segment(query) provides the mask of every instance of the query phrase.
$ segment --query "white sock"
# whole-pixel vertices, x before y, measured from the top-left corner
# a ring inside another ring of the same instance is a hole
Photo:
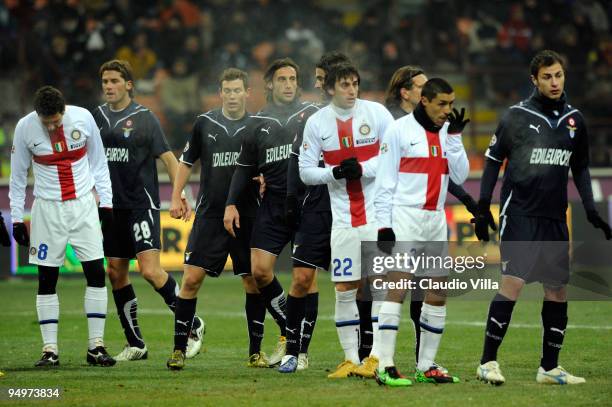
[[[46,295],[37,295],[36,300],[36,305],[38,317],[43,343],[43,351],[51,351],[58,354],[57,336],[58,330],[59,308],[59,300],[57,294],[50,294]]]
[[[419,357],[417,368],[422,371],[426,371],[432,366],[435,359],[445,325],[446,310],[446,306],[434,306],[429,304],[423,303],[420,320],[421,336],[420,342]]]
[[[385,367],[394,366],[394,355],[399,324],[402,304],[390,301],[386,301],[382,303],[379,314],[379,339],[380,343],[379,348],[379,368],[384,369]]]
[[[103,337],[104,336],[105,320],[107,312],[107,305],[108,299],[106,287],[93,287],[87,286],[86,288],[84,300],[84,307],[88,323],[89,340],[88,341],[89,349],[93,349],[99,346],[104,346]]]
[[[345,360],[349,360],[356,364],[359,364],[359,354],[358,356],[360,327],[359,313],[356,301],[357,289],[346,291],[341,292],[336,290],[335,319],[339,341],[345,353]]]
[[[378,326],[379,328],[379,312],[384,301],[372,301],[371,315],[372,323],[373,338],[373,342],[370,354],[372,356],[379,358],[380,352],[380,336]]]

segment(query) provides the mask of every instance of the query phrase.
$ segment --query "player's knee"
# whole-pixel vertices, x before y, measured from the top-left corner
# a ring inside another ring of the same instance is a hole
[[[252,272],[253,277],[258,287],[264,286],[270,283],[273,279],[273,273],[269,270],[265,268],[257,266],[254,266]]]
[[[184,274],[181,286],[181,293],[190,295],[190,297],[194,296],[199,290],[202,284],[204,277],[204,272],[197,273],[193,272],[189,272]]]
[[[309,273],[300,273],[293,275],[292,290],[300,294],[300,296],[305,296],[308,292],[309,289],[312,283],[312,275]]]
[[[141,274],[145,280],[146,280],[150,283],[153,283],[161,279],[161,274],[165,273],[164,272],[161,268],[162,267],[153,267],[147,266],[149,267],[145,267],[141,268]]]
[[[91,260],[93,261],[82,262],[83,271],[85,275],[87,282],[87,286],[92,287],[105,287],[104,259]]]
[[[257,285],[252,275],[243,275],[242,278],[243,287],[244,287],[246,293],[253,294],[258,294],[259,292]]]
[[[59,275],[59,267],[40,266],[39,264],[38,269],[38,278],[39,282],[38,287],[38,295],[50,295],[56,293],[56,287]]]
[[[107,268],[107,273],[113,289],[121,288],[129,283],[128,275],[128,271],[122,269],[116,266],[109,262]]]

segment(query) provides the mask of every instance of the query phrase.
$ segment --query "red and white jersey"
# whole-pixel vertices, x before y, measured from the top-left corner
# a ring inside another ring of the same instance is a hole
[[[340,109],[332,103],[311,116],[306,123],[299,159],[300,178],[306,185],[328,184],[333,218],[333,227],[357,227],[375,221],[374,202],[375,182],[381,139],[388,125],[393,122],[393,118],[386,108],[379,103],[357,99],[354,107],[349,110]],[[343,160],[355,156],[362,166],[363,174],[360,179],[348,181],[344,179],[336,180],[333,176],[332,168],[339,165]],[[325,163],[325,169],[318,166],[321,154]]]
[[[412,113],[397,120],[387,129],[381,149],[380,162],[376,179],[377,186],[375,203],[377,219],[380,227],[392,227],[392,206],[405,206],[434,211],[444,209],[449,177],[457,184],[462,184],[467,178],[469,171],[469,162],[462,142],[461,133],[448,135],[448,122],[437,132],[427,131],[415,118]]]
[[[100,198],[100,206],[112,208],[112,188],[105,154],[98,127],[89,111],[80,107],[67,105],[62,120],[62,126],[50,134],[43,125],[36,112],[32,112],[21,119],[16,126],[13,142],[11,162],[10,189],[9,193],[12,222],[23,221],[28,168],[32,165],[34,178],[34,197],[56,201],[66,201],[80,197],[91,191],[94,186]]]

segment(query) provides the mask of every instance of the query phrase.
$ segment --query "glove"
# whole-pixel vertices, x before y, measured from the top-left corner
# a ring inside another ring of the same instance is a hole
[[[496,231],[497,227],[493,218],[493,216],[490,210],[490,201],[482,199],[480,199],[478,203],[478,209],[477,207],[478,214],[475,218],[471,219],[471,223],[475,223],[475,232],[478,240],[489,242],[489,233],[488,229],[490,225],[492,230]]]
[[[1,212],[0,215],[0,245],[9,247],[11,243],[10,240],[10,236],[7,229],[3,218]]]
[[[352,157],[342,161],[338,167],[334,167],[332,171],[335,179],[339,179],[344,178],[348,180],[355,180],[361,178],[362,174],[362,168],[359,162],[356,157]]]
[[[602,229],[604,233],[606,240],[610,240],[612,238],[612,234],[610,226],[602,219],[596,210],[588,210],[587,213],[587,220],[596,228]]]
[[[18,222],[13,224],[13,236],[16,242],[20,245],[26,247],[30,247],[30,240],[28,231],[26,225],[22,222]]]
[[[464,128],[471,119],[464,119],[465,113],[465,108],[462,108],[460,113],[456,108],[448,115],[448,119],[450,123],[448,130],[448,134],[457,134],[462,132]]]
[[[390,255],[395,244],[396,238],[392,228],[382,228],[378,230],[377,245],[378,249],[386,254]]]
[[[468,194],[466,194],[466,198],[465,196],[461,201],[469,212],[476,218],[478,215],[478,205],[474,199]]]
[[[108,239],[112,232],[114,219],[113,212],[112,208],[100,207],[98,209],[99,217],[101,222],[101,226],[102,232],[104,237]]]
[[[296,195],[291,194],[286,196],[285,202],[284,211],[285,222],[287,226],[296,230],[299,216],[298,209],[298,203]]]

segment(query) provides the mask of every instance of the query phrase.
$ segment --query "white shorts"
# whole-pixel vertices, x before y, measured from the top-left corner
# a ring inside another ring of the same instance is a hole
[[[332,282],[342,282],[359,281],[362,275],[361,270],[361,241],[370,241],[375,242],[377,239],[378,228],[376,224],[372,223],[357,227],[335,228],[332,227],[331,236],[331,256],[332,260],[331,267],[331,278]]]
[[[443,257],[448,255],[448,235],[446,217],[444,210],[433,211],[404,206],[394,206],[392,215],[393,219],[393,228],[396,238],[396,245],[394,249],[394,253],[401,253],[414,250],[413,254],[428,256],[441,256]],[[429,268],[425,270],[422,268],[417,268],[415,275],[419,277],[436,277],[448,275],[448,270],[437,268]],[[415,243],[422,242],[422,244]]]
[[[29,263],[34,264],[55,267],[61,267],[64,263],[67,243],[71,245],[77,257],[81,262],[99,259],[104,257],[101,228],[94,194],[90,192],[81,197],[66,201],[53,201],[36,198],[33,203],[31,215],[31,229],[29,257]]]

